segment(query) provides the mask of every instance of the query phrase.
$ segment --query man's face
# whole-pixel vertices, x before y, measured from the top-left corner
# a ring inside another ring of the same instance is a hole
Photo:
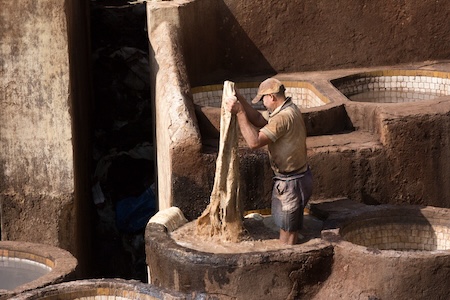
[[[263,96],[262,101],[263,99],[263,104],[270,113],[274,110],[274,96],[271,94],[267,94]]]

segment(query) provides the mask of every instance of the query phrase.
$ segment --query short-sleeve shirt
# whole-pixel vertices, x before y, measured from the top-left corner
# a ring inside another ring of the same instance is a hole
[[[283,174],[300,173],[306,171],[307,167],[306,132],[305,124],[299,108],[288,97],[284,103],[269,115],[267,125],[260,129],[272,142],[268,144],[269,155],[271,166],[275,174]]]

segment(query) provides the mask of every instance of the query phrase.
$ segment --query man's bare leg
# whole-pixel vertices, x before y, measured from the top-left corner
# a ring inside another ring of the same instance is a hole
[[[297,243],[298,237],[298,231],[286,231],[282,229],[280,229],[280,234],[279,238],[280,242],[281,242],[288,245],[293,245]]]

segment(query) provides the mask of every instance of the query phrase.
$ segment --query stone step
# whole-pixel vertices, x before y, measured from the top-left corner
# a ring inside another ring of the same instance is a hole
[[[365,131],[358,130],[352,132],[340,134],[328,135],[316,136],[307,138],[307,147],[309,152],[332,152],[357,151],[355,150],[361,151],[369,149],[369,150],[376,151],[381,150],[383,146],[376,135]]]

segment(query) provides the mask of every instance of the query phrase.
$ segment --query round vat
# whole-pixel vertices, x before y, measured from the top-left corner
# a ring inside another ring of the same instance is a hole
[[[322,296],[327,297],[338,292],[346,299],[357,299],[361,296],[377,299],[425,299],[448,299],[450,293],[448,287],[448,279],[450,275],[450,211],[444,208],[382,205],[382,206],[363,208],[340,220],[326,220],[328,224],[337,224],[337,228],[324,230],[322,234],[323,238],[334,243],[335,257],[334,273],[324,287]]]
[[[312,239],[307,242],[293,246],[285,246],[277,250],[265,250],[241,252],[236,251],[212,253],[183,246],[173,240],[163,225],[149,222],[146,229],[146,250],[149,278],[149,282],[154,285],[186,293],[198,291],[214,296],[220,299],[313,299],[313,295],[317,292],[320,283],[330,274],[331,270],[333,251],[330,244],[320,239]]]
[[[51,246],[33,243],[9,241],[0,241],[0,299],[5,299],[25,291],[31,290],[51,284],[69,280],[75,277],[75,270],[77,266],[77,261],[69,252],[59,248]]]
[[[385,70],[383,71],[378,71],[355,74],[350,76],[343,77],[332,81],[332,84],[351,101],[375,103],[399,103],[423,101],[435,99],[439,97],[450,95],[450,84],[449,73],[418,70]]]
[[[194,294],[186,295],[176,292],[172,292],[162,289],[137,281],[118,279],[93,279],[89,280],[80,280],[56,284],[46,287],[23,293],[10,299],[19,300],[30,300],[34,299],[49,300],[59,299],[70,300],[102,300],[106,299],[111,300],[140,299],[144,300],[165,299],[205,299],[201,294]]]
[[[368,216],[364,219],[355,221],[341,229],[340,234],[344,240],[356,244],[370,248],[382,250],[411,251],[419,251],[450,250],[450,227],[441,220],[430,217],[426,217],[423,215],[390,215],[385,215],[376,217],[372,216]]]

